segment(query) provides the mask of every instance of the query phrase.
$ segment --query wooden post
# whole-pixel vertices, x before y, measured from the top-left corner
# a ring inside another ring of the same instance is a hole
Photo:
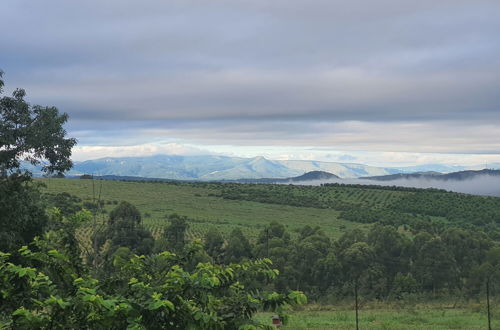
[[[486,287],[487,304],[487,308],[488,326],[488,330],[491,330],[491,320],[490,303],[490,279],[489,277],[487,278]]]
[[[356,278],[355,283],[355,310],[356,326],[356,330],[359,330],[359,325],[358,308],[359,308],[358,301],[358,278]]]

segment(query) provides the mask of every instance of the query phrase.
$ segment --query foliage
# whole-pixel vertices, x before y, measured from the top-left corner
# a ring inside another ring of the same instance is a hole
[[[212,257],[216,262],[221,262],[223,257],[224,249],[224,238],[220,232],[215,228],[210,228],[205,235],[204,239],[204,243],[205,249],[208,255]]]
[[[61,173],[71,168],[72,164],[70,159],[72,147],[76,144],[76,140],[71,138],[65,138],[66,132],[63,127],[68,118],[67,113],[59,114],[58,108],[52,107],[32,106],[24,100],[26,94],[23,89],[16,89],[11,97],[3,96],[0,100],[0,172],[4,177],[10,171],[19,169],[22,160],[26,160],[35,165],[39,164],[45,159],[49,163],[42,169],[48,173],[56,172]],[[2,74],[0,71],[0,96],[3,87]]]
[[[186,238],[185,238],[188,227],[189,227],[186,220],[188,218],[180,216],[176,214],[169,215],[170,225],[166,227],[163,234],[163,238],[165,243],[165,248],[174,251],[182,251],[184,247]]]
[[[29,184],[29,179],[26,175],[14,174],[8,177],[0,178],[0,249],[4,251],[15,252],[18,247],[29,242],[37,235],[41,235],[48,219],[45,214],[43,205],[37,187]]]
[[[252,257],[252,247],[249,241],[245,236],[240,229],[237,228],[232,230],[227,240],[227,245],[225,251],[225,263],[232,263],[237,262],[248,259]]]
[[[44,169],[47,173],[55,172],[60,173],[71,168],[71,149],[77,141],[70,138],[65,138],[66,133],[63,126],[67,119],[67,114],[60,114],[55,107],[30,106],[24,99],[25,91],[21,89],[16,89],[11,97],[4,96],[0,98],[0,226],[2,230],[0,234],[0,249],[4,251],[13,252],[21,245],[29,242],[36,236],[41,234],[47,220],[37,187],[29,184],[31,180],[30,172],[23,172],[19,169],[22,160],[27,160],[34,164],[40,164],[43,159],[48,162]],[[0,71],[0,96],[4,84],[2,78],[3,73]]]
[[[120,247],[128,248],[132,253],[143,254],[148,254],[152,252],[154,244],[153,238],[150,232],[144,229],[141,222],[142,217],[135,206],[127,202],[121,202],[117,207],[110,212],[107,225],[103,231],[96,232],[94,237],[97,247],[101,249],[101,257],[107,262],[112,262],[112,256],[116,251]]]
[[[60,193],[50,194],[46,194],[43,196],[45,199],[48,207],[54,207],[60,210],[64,216],[69,216],[81,210],[82,210],[82,200],[78,197],[67,192],[62,192]]]
[[[0,319],[4,328],[29,329],[75,328],[109,329],[220,329],[255,328],[259,325],[252,320],[252,316],[258,309],[278,310],[287,305],[305,304],[306,298],[301,292],[291,292],[287,295],[246,289],[240,282],[241,276],[264,276],[272,280],[277,276],[269,260],[258,260],[224,266],[209,264],[199,264],[193,272],[187,272],[182,267],[182,261],[175,254],[165,252],[147,257],[135,255],[116,267],[105,282],[99,282],[86,272],[82,274],[73,267],[68,256],[55,249],[47,249],[47,245],[40,241],[36,241],[33,245],[37,252],[25,246],[19,250],[25,263],[39,263],[43,265],[40,269],[9,262],[10,254],[0,253],[0,291],[2,295],[0,310]],[[62,285],[61,279],[71,283],[68,287]],[[54,279],[57,270],[59,277]]]

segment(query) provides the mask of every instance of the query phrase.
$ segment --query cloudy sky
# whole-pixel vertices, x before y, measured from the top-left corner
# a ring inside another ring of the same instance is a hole
[[[500,162],[500,1],[468,0],[343,0],[213,0],[209,1],[171,0],[43,1],[3,0],[0,12],[0,67],[5,73],[7,92],[16,86],[26,88],[31,103],[56,106],[70,115],[67,131],[80,141],[74,152],[75,159],[160,153],[197,154],[209,152],[243,156],[263,155],[272,158],[286,159],[301,158],[366,163],[373,165],[406,165],[438,162],[472,164]]]

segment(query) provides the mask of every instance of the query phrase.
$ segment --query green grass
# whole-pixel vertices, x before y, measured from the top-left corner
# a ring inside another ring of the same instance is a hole
[[[387,304],[379,304],[374,308],[361,310],[359,314],[360,320],[360,329],[380,329],[425,330],[465,329],[469,330],[478,329],[487,329],[487,319],[483,304],[470,304],[456,308],[452,308],[448,305],[419,305],[406,309],[397,308]],[[322,306],[318,310],[314,310],[319,306],[309,306],[303,311],[293,311],[288,313],[289,317],[288,324],[282,329],[298,330],[312,329],[316,330],[331,329],[355,329],[355,311]],[[266,324],[270,324],[272,313],[257,313],[255,319]],[[491,328],[496,329],[500,328],[500,317],[494,315]]]
[[[175,213],[191,218],[188,235],[192,238],[201,237],[212,225],[227,234],[234,228],[238,227],[251,238],[256,236],[261,229],[271,221],[277,221],[285,224],[290,231],[303,227],[304,225],[319,226],[331,237],[337,237],[346,230],[356,227],[363,228],[368,226],[339,219],[339,212],[332,209],[321,209],[262,203],[238,200],[228,200],[213,196],[219,192],[215,185],[203,184],[185,184],[111,181],[97,181],[74,179],[38,179],[45,184],[44,191],[53,193],[67,192],[79,197],[85,201],[92,201],[93,195],[98,196],[100,191],[101,200],[105,201],[104,209],[109,213],[115,206],[112,201],[128,201],[135,205],[142,213],[145,227],[154,233],[158,233],[168,222],[165,217],[170,214]]]

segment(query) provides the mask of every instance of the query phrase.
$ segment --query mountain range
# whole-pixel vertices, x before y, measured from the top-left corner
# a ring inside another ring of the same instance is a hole
[[[111,157],[75,162],[72,170],[66,175],[75,176],[86,174],[93,174],[99,176],[115,176],[153,178],[177,180],[194,180],[209,181],[220,180],[259,179],[273,178],[286,179],[296,177],[314,171],[327,172],[344,179],[367,177],[380,177],[398,174],[421,172],[433,171],[433,173],[452,172],[480,168],[452,165],[434,164],[395,168],[387,167],[378,167],[353,163],[328,162],[309,160],[272,160],[261,157],[248,158],[213,155],[186,156],[182,155],[156,155],[143,157],[123,157],[115,158]],[[41,168],[25,163],[24,167],[29,170],[36,176],[42,175]],[[489,168],[500,168],[500,164],[488,164]]]
[[[364,176],[376,176],[392,174],[398,172],[393,170],[360,164],[324,162],[304,160],[271,160],[261,157],[247,158],[209,155],[203,156],[157,155],[145,157],[106,158],[79,162],[75,162],[74,166],[68,175],[80,175],[86,173],[101,175],[134,176],[139,177],[160,178],[178,180],[201,180],[205,181],[218,180],[228,180],[274,178],[287,178],[299,176],[312,171],[319,171],[328,172],[342,178],[356,178]]]

